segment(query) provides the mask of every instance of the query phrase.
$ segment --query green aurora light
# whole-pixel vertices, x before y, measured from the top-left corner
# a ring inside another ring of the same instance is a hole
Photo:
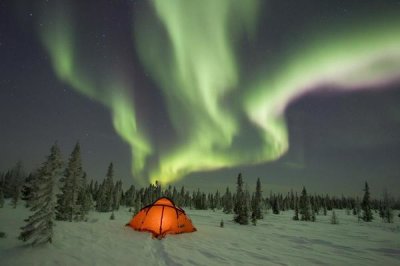
[[[369,87],[391,81],[400,77],[400,20],[395,15],[367,23],[357,21],[347,28],[325,29],[324,33],[310,34],[301,43],[293,41],[287,48],[288,53],[273,65],[277,67],[271,71],[270,62],[265,62],[265,67],[257,67],[255,78],[245,79],[237,51],[244,36],[255,42],[261,1],[204,0],[200,1],[177,0],[173,1],[155,0],[150,2],[149,12],[142,15],[134,22],[134,42],[142,63],[157,84],[164,98],[170,120],[176,133],[176,141],[166,149],[157,149],[137,122],[131,92],[134,83],[116,71],[110,70],[107,78],[84,74],[85,65],[78,61],[76,50],[78,46],[71,17],[53,12],[50,16],[43,16],[45,26],[40,32],[43,43],[50,55],[57,76],[79,92],[105,105],[111,110],[114,127],[120,136],[131,146],[133,159],[132,168],[134,176],[140,178],[149,177],[151,182],[158,180],[164,183],[173,182],[192,172],[202,171],[267,162],[281,157],[289,148],[288,135],[284,117],[285,108],[292,100],[308,91],[326,86],[350,90]],[[147,159],[155,154],[158,159],[156,165],[149,165]],[[244,147],[238,144],[246,141],[253,143]]]
[[[77,91],[88,97],[101,103],[111,110],[113,125],[117,133],[131,146],[132,154],[132,174],[136,176],[140,175],[145,166],[146,157],[151,153],[151,147],[143,132],[138,128],[133,103],[133,97],[129,89],[134,85],[127,79],[115,71],[106,69],[111,75],[101,77],[98,75],[84,75],[87,65],[83,65],[82,61],[76,51],[79,42],[76,38],[73,25],[74,20],[67,15],[69,13],[68,5],[58,6],[55,12],[46,13],[42,18],[43,21],[40,30],[40,34],[42,41],[50,56],[55,72],[59,79],[68,84]]]

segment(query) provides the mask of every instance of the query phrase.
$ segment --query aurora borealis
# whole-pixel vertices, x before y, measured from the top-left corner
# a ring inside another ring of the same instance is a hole
[[[102,104],[109,114],[108,118],[118,136],[130,149],[130,174],[139,184],[158,180],[165,184],[178,181],[195,173],[220,171],[273,163],[287,154],[294,154],[289,140],[291,133],[287,121],[287,110],[289,106],[306,95],[314,93],[334,92],[340,95],[365,91],[382,92],[400,83],[400,4],[395,0],[383,4],[334,1],[328,4],[314,1],[303,5],[254,0],[239,1],[231,0],[174,1],[154,0],[150,1],[127,1],[111,3],[104,1],[81,3],[77,1],[41,1],[30,5],[23,2],[14,6],[15,13],[33,14],[30,41],[44,58],[48,58],[46,74],[57,80],[58,84],[76,92],[89,102]]]

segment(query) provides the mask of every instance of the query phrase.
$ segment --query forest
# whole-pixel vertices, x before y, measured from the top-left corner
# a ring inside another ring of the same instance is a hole
[[[114,174],[114,164],[110,163],[102,183],[94,179],[89,180],[82,166],[80,143],[76,144],[66,164],[62,162],[59,148],[56,142],[50,149],[50,153],[40,167],[27,175],[20,160],[11,169],[0,173],[0,209],[7,201],[14,208],[22,205],[30,209],[31,215],[25,219],[25,225],[21,229],[19,239],[23,241],[31,241],[33,245],[52,241],[54,221],[86,222],[90,211],[105,212],[110,212],[110,219],[114,219],[114,211],[119,210],[120,206],[128,207],[133,216],[141,209],[163,196],[170,198],[180,207],[201,210],[222,210],[225,214],[232,214],[232,221],[244,225],[250,224],[257,225],[257,220],[264,219],[266,214],[278,215],[282,212],[290,210],[294,213],[292,220],[315,222],[320,214],[326,216],[328,211],[331,211],[331,223],[336,225],[339,221],[334,210],[338,209],[345,210],[347,215],[351,215],[359,222],[369,222],[375,219],[382,219],[382,222],[394,223],[394,209],[400,209],[400,202],[392,197],[385,191],[380,198],[371,197],[368,183],[366,181],[363,188],[363,198],[347,196],[339,197],[307,193],[305,186],[299,193],[292,190],[286,194],[272,192],[267,196],[262,196],[263,188],[259,177],[253,189],[249,189],[251,185],[245,183],[241,173],[237,175],[236,191],[231,191],[228,186],[225,191],[217,191],[213,193],[207,193],[200,190],[190,191],[183,186],[179,188],[170,185],[164,188],[157,182],[146,187],[136,187],[132,184],[125,191],[121,180],[116,180]],[[224,221],[219,225],[223,227]],[[0,232],[4,236],[5,232]]]

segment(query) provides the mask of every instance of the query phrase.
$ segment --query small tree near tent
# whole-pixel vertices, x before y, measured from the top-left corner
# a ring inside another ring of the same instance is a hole
[[[368,183],[366,182],[365,184],[363,202],[362,200],[361,207],[363,211],[362,217],[363,221],[367,222],[371,222],[373,218],[372,210],[371,208],[370,195]]]
[[[21,228],[22,230],[19,237],[20,240],[25,241],[31,240],[33,245],[49,242],[52,242],[53,232],[53,222],[55,214],[55,210],[54,205],[55,205],[54,192],[55,180],[60,176],[62,164],[58,146],[56,144],[51,147],[51,154],[48,156],[46,161],[38,171],[35,181],[31,187],[31,195],[30,202],[31,210],[35,213],[25,220],[27,224]]]

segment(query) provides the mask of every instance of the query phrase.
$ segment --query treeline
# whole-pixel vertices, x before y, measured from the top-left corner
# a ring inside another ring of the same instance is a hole
[[[208,209],[221,210],[225,213],[233,215],[233,221],[240,224],[246,224],[250,222],[255,225],[267,213],[278,214],[283,211],[294,210],[293,220],[316,221],[318,215],[327,215],[327,211],[335,209],[345,209],[348,214],[354,214],[359,220],[372,221],[374,211],[386,222],[393,222],[393,209],[400,209],[400,204],[384,192],[382,200],[371,199],[367,182],[364,188],[364,195],[362,199],[351,197],[331,197],[327,195],[309,195],[304,187],[300,194],[293,191],[286,194],[271,192],[268,197],[262,197],[262,182],[258,179],[254,189],[248,190],[240,173],[237,178],[236,192],[230,191],[228,186],[222,194],[218,189],[215,193],[206,193],[199,190],[191,191],[186,190],[184,186],[178,188],[171,186],[164,188],[157,182],[146,187],[136,188],[133,184],[124,192],[122,180],[114,180],[114,167],[111,162],[102,182],[92,180],[88,181],[87,176],[82,167],[80,146],[77,142],[66,164],[62,162],[59,148],[56,143],[51,147],[50,153],[39,169],[29,174],[25,173],[21,162],[17,163],[11,170],[0,173],[0,207],[4,206],[4,199],[10,198],[12,206],[16,209],[18,201],[22,199],[33,214],[25,220],[26,224],[21,230],[20,239],[24,241],[32,240],[33,245],[52,241],[52,233],[53,220],[70,221],[87,221],[87,215],[89,211],[112,212],[111,218],[115,217],[113,211],[119,209],[121,205],[128,207],[135,213],[161,196],[169,197],[179,206],[186,208],[204,210]]]

